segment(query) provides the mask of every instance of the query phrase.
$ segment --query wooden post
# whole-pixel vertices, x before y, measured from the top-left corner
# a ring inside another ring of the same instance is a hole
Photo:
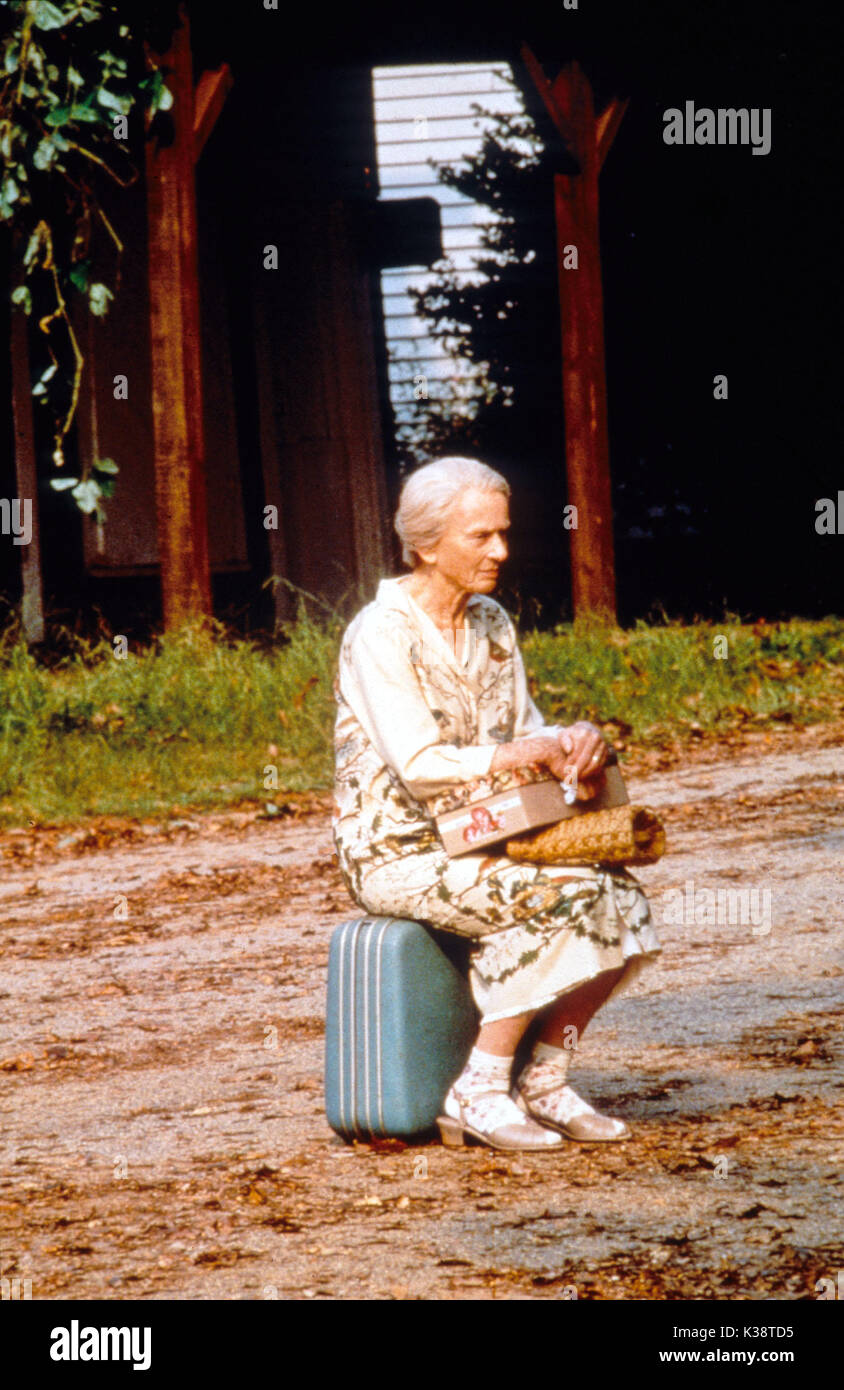
[[[571,531],[572,600],[574,616],[587,612],[603,612],[615,621],[616,597],[609,458],[602,287],[599,240],[598,195],[598,163],[592,91],[585,77],[574,63],[563,72],[564,90],[558,77],[554,95],[565,100],[578,139],[579,175],[555,174],[554,181],[568,490],[568,501],[577,507],[578,526]],[[565,267],[571,247],[577,247],[577,269]]]
[[[194,102],[194,164],[198,161],[204,147],[221,113],[227,96],[233,85],[233,78],[229,65],[225,62],[217,69],[203,71],[196,88]]]
[[[153,420],[155,445],[155,479],[164,626],[171,629],[190,616],[212,614],[208,548],[201,366],[196,210],[194,177],[195,129],[194,92],[188,18],[184,4],[179,6],[179,24],[163,62],[170,69],[166,81],[173,94],[173,143],[146,142],[146,172]]]
[[[22,586],[22,626],[27,643],[41,642],[44,638],[44,620],[40,549],[39,505],[34,436],[27,323],[22,310],[13,309],[11,315],[11,361],[16,483],[18,497],[21,502],[28,501],[31,506],[32,535],[29,544],[22,547],[21,564]]]
[[[260,453],[265,503],[276,508],[276,527],[267,529],[271,571],[274,632],[278,633],[284,622],[294,617],[294,605],[291,592],[281,583],[288,570],[287,549],[284,536],[284,502],[278,465],[281,441],[270,367],[272,348],[265,288],[258,283],[259,271],[255,268],[256,256],[253,260],[253,290],[255,345],[255,362],[259,420]]]
[[[599,172],[627,106],[616,99],[596,119],[591,85],[576,62],[566,66],[551,86],[530,49],[523,45],[522,56],[567,150],[577,163],[578,173],[554,175],[555,218],[556,222],[568,499],[577,509],[577,528],[570,530],[573,616],[594,613],[616,620],[616,593],[608,435],[602,286],[599,237]]]

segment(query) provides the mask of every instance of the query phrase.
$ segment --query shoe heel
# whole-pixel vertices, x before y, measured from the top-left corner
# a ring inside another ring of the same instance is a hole
[[[463,1126],[459,1121],[447,1116],[440,1116],[437,1120],[437,1124],[443,1145],[452,1148],[461,1148],[465,1146],[464,1139],[465,1132]]]

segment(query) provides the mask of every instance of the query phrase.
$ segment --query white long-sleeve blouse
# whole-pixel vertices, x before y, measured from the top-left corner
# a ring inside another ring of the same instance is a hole
[[[439,843],[430,809],[439,794],[488,776],[496,745],[556,728],[545,724],[530,695],[513,623],[499,604],[485,595],[472,595],[465,610],[465,638],[458,656],[423,609],[414,601],[401,578],[381,581],[375,599],[358,614],[344,633],[335,688],[338,710],[335,729],[336,768],[334,834],[341,865],[351,884],[360,884],[368,868]]]

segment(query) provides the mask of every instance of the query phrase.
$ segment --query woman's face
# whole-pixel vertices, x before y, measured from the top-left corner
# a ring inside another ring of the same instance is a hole
[[[500,492],[468,488],[454,503],[448,515],[446,529],[434,548],[418,552],[426,565],[453,588],[472,593],[491,593],[497,584],[500,565],[508,556],[506,533],[510,526],[508,498]]]

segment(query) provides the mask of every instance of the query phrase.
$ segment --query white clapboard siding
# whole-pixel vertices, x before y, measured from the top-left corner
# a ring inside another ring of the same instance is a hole
[[[481,239],[484,227],[495,223],[496,214],[437,181],[435,165],[454,165],[479,151],[485,132],[493,122],[472,109],[476,104],[493,113],[525,115],[523,103],[508,63],[457,63],[373,69],[373,86],[379,190],[382,200],[429,196],[440,204],[443,253],[465,284],[483,282],[476,263],[483,254]],[[391,401],[400,426],[411,418],[407,403],[413,401],[422,373],[428,398],[471,402],[480,392],[474,380],[478,370],[470,361],[448,353],[446,343],[432,337],[429,326],[415,315],[409,289],[424,289],[435,282],[436,274],[424,267],[400,267],[383,271],[381,281],[388,352]]]

